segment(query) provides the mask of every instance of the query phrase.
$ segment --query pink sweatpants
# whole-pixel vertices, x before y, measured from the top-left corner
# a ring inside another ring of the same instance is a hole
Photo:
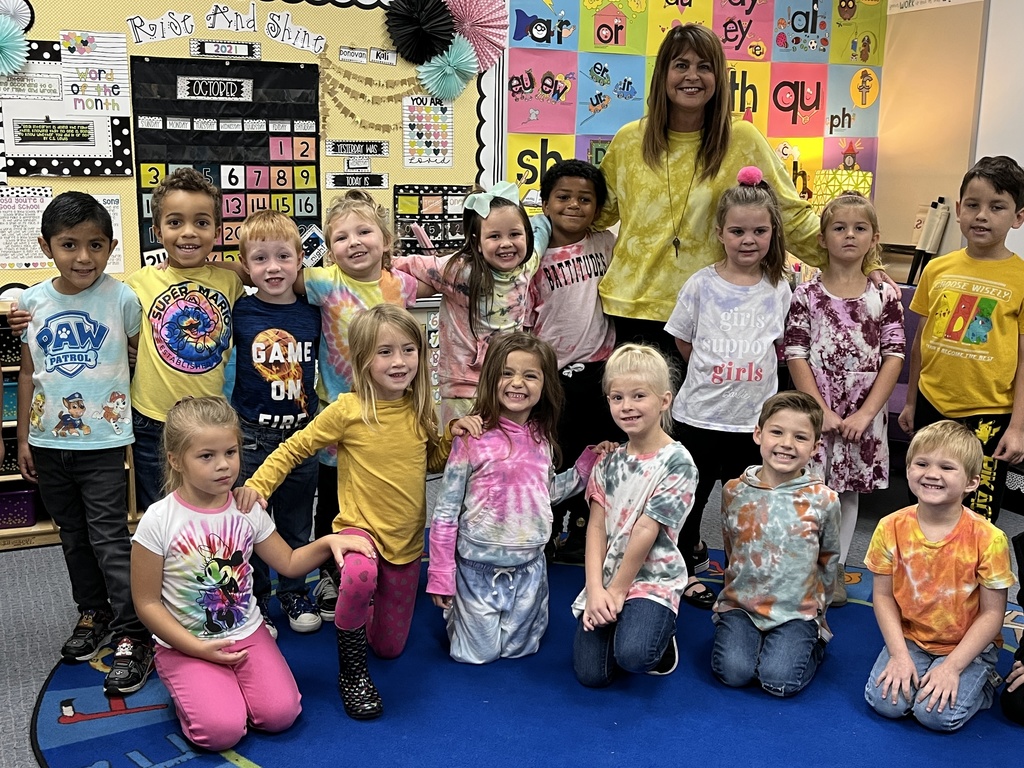
[[[172,696],[184,736],[193,743],[213,752],[233,747],[246,735],[248,721],[259,730],[275,733],[289,729],[301,711],[301,696],[287,663],[265,626],[261,624],[255,633],[227,647],[231,651],[248,650],[248,657],[234,666],[222,665],[188,655],[172,648],[156,644],[155,663],[160,678]]]
[[[351,552],[346,554],[340,576],[339,592],[334,623],[339,630],[351,630],[366,625],[368,644],[379,658],[395,658],[403,651],[410,631],[420,575],[420,557],[410,563],[399,565],[391,564],[379,556],[373,559]],[[357,535],[372,541],[369,535],[360,529],[348,528],[339,532],[348,535]]]

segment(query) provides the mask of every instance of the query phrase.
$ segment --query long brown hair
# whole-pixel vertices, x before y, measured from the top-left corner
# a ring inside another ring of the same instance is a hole
[[[701,58],[711,63],[715,80],[715,93],[705,106],[700,145],[695,167],[700,169],[699,179],[703,181],[714,178],[718,174],[730,143],[732,127],[728,73],[724,51],[718,37],[704,26],[688,23],[670,30],[660,45],[651,78],[647,96],[648,114],[644,121],[642,152],[645,163],[654,170],[660,168],[668,151],[669,103],[666,87],[667,75],[672,61],[686,50],[692,50]]]
[[[550,344],[526,332],[518,331],[499,335],[491,341],[483,361],[474,412],[480,416],[486,429],[498,428],[501,409],[499,397],[499,387],[508,354],[517,351],[522,351],[533,355],[538,359],[544,379],[539,402],[532,409],[527,421],[537,439],[547,441],[553,450],[553,465],[559,466],[562,459],[557,440],[557,427],[564,400],[564,395],[558,376],[557,358]]]
[[[427,357],[423,328],[407,310],[390,304],[383,303],[358,312],[354,317],[349,328],[349,342],[353,373],[353,390],[360,401],[363,421],[369,425],[377,420],[375,391],[369,370],[374,358],[381,329],[388,325],[409,339],[417,346],[418,370],[409,389],[417,424],[432,448],[439,440],[437,425],[430,393]]]
[[[442,276],[444,281],[454,285],[460,281],[463,269],[468,267],[469,273],[467,277],[470,330],[475,336],[482,302],[490,303],[494,289],[494,282],[492,270],[483,257],[480,237],[484,218],[468,207],[463,210],[464,244],[449,260],[444,269]],[[490,212],[507,207],[513,208],[518,211],[525,229],[526,241],[526,253],[523,259],[529,259],[534,250],[534,236],[528,215],[520,203],[494,196],[490,203]],[[474,187],[471,194],[485,191],[480,187]]]

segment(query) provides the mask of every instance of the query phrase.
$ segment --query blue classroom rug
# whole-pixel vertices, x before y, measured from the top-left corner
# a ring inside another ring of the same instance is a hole
[[[273,735],[251,732],[234,749],[217,754],[194,749],[182,738],[169,696],[155,673],[140,692],[122,699],[104,697],[100,688],[109,655],[84,665],[57,665],[40,692],[32,721],[32,741],[39,763],[50,768],[161,768],[172,765],[245,767],[354,765],[369,766],[583,766],[587,768],[674,765],[720,766],[919,765],[1019,765],[1024,730],[1004,719],[997,704],[973,718],[958,734],[931,734],[911,720],[891,721],[872,714],[863,700],[863,684],[883,643],[870,606],[870,573],[852,567],[847,572],[850,603],[828,615],[835,634],[814,682],[794,699],[780,700],[754,689],[731,690],[715,682],[709,669],[713,630],[709,612],[683,604],[678,620],[680,667],[669,677],[626,676],[604,690],[586,690],[575,681],[570,664],[575,622],[568,607],[585,580],[580,566],[551,566],[551,625],[538,655],[474,668],[450,660],[441,614],[421,591],[408,647],[399,659],[384,662],[371,657],[370,668],[384,700],[385,714],[378,720],[358,723],[345,716],[336,687],[337,665],[333,626],[311,635],[294,634],[281,614],[274,615],[280,629],[279,644],[291,665],[303,696],[303,713],[289,732]],[[1019,606],[1007,611],[999,672],[1007,674],[1024,622]],[[714,560],[706,580],[718,587],[722,572]]]

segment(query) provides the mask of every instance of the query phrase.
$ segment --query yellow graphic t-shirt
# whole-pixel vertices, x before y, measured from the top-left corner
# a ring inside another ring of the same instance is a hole
[[[964,506],[959,522],[942,541],[933,542],[926,539],[918,523],[916,504],[884,517],[877,525],[865,557],[865,565],[872,573],[893,576],[893,596],[900,610],[904,636],[929,653],[945,656],[955,649],[979,614],[981,587],[997,590],[1009,588],[1016,582],[1011,571],[1008,543],[1005,533]],[[992,641],[1002,647],[1002,637],[998,634]]]
[[[1013,388],[1018,359],[1019,338],[1024,331],[1024,260],[1015,255],[1002,260],[980,260],[969,257],[965,248],[932,260],[925,269],[910,306],[910,310],[924,317],[921,341],[921,367],[919,390],[945,417],[964,418],[972,415],[1011,413],[1013,406]]]
[[[162,271],[149,266],[131,275],[126,281],[140,299],[143,312],[143,325],[140,335],[136,371],[131,386],[132,406],[144,415],[162,422],[170,408],[184,396],[213,396],[222,394],[224,385],[224,368],[230,351],[232,336],[232,305],[243,293],[241,281],[233,271],[210,266],[184,270],[170,267]]]

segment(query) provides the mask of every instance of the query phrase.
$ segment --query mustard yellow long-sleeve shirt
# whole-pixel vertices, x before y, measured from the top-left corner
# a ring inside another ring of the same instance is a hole
[[[441,471],[451,448],[451,435],[448,431],[437,446],[428,453],[426,436],[418,434],[414,408],[409,395],[394,401],[377,401],[376,406],[377,422],[363,422],[359,398],[353,393],[345,393],[274,451],[246,484],[267,499],[295,466],[327,445],[336,443],[338,452],[338,495],[340,512],[332,524],[335,531],[351,527],[365,531],[372,537],[382,557],[392,564],[400,565],[415,561],[423,552],[426,508],[425,479],[427,471]]]

